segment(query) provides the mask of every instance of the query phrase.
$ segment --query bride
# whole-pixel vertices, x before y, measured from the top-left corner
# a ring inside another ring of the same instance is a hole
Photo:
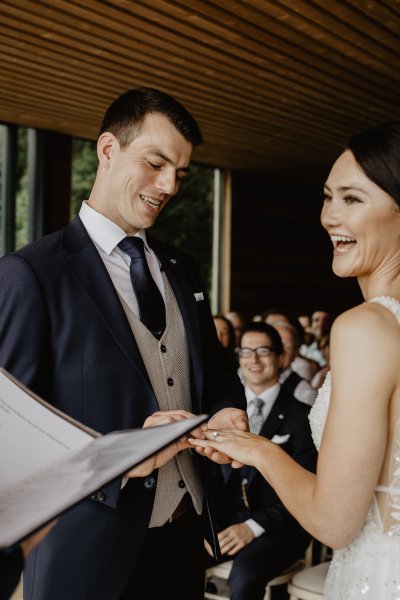
[[[340,277],[356,277],[366,302],[337,317],[331,332],[331,372],[326,379],[310,415],[314,441],[320,452],[316,475],[304,470],[276,445],[262,437],[238,431],[206,431],[207,440],[190,440],[199,452],[221,463],[229,456],[235,468],[242,463],[255,466],[275,489],[289,510],[312,535],[335,550],[325,587],[324,600],[393,600],[400,597],[400,122],[365,131],[350,138],[344,151],[334,164],[325,185],[321,222],[331,239],[333,247],[333,271]]]

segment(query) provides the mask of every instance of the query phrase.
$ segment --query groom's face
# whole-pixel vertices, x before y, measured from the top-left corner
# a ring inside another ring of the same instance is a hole
[[[89,204],[120,226],[128,235],[132,235],[139,230],[151,227],[170,199],[178,192],[182,178],[187,174],[193,146],[179,132],[166,116],[158,113],[148,113],[137,135],[127,148],[121,148],[115,136],[107,131],[99,137],[98,148],[99,159],[102,170],[102,193],[96,196]]]

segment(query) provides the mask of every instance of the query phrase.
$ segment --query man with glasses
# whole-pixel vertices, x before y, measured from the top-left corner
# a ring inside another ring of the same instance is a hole
[[[221,470],[224,482],[220,497],[221,528],[218,534],[223,560],[234,560],[229,579],[231,597],[237,600],[263,600],[267,582],[303,556],[310,538],[285,508],[272,488],[255,468],[246,466],[239,469],[233,469],[228,465],[222,465]],[[254,322],[247,326],[242,334],[238,351],[240,366],[246,393],[250,430],[277,443],[307,470],[315,470],[316,451],[312,441],[308,418],[309,407],[298,401],[281,387],[279,379],[283,353],[282,340],[274,327],[263,322]]]

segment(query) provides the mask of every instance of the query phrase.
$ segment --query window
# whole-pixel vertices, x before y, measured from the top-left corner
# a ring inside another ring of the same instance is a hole
[[[21,247],[40,235],[41,229],[37,230],[35,221],[37,217],[41,199],[38,194],[33,194],[33,187],[29,187],[30,181],[36,181],[38,174],[37,152],[38,148],[36,130],[10,124],[0,124],[0,255]]]

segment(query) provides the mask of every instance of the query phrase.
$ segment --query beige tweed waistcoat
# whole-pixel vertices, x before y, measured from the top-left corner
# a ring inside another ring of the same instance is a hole
[[[178,305],[167,278],[163,272],[165,293],[166,315],[166,327],[161,339],[157,340],[130,309],[121,297],[121,301],[131,327],[145,366],[160,409],[164,411],[179,409],[191,411],[190,368],[189,350],[183,321]],[[189,450],[184,450],[168,463],[159,469],[155,500],[149,527],[157,527],[162,525],[169,519],[187,490],[190,494],[196,512],[201,515],[204,492],[200,476],[194,463],[194,459]]]

